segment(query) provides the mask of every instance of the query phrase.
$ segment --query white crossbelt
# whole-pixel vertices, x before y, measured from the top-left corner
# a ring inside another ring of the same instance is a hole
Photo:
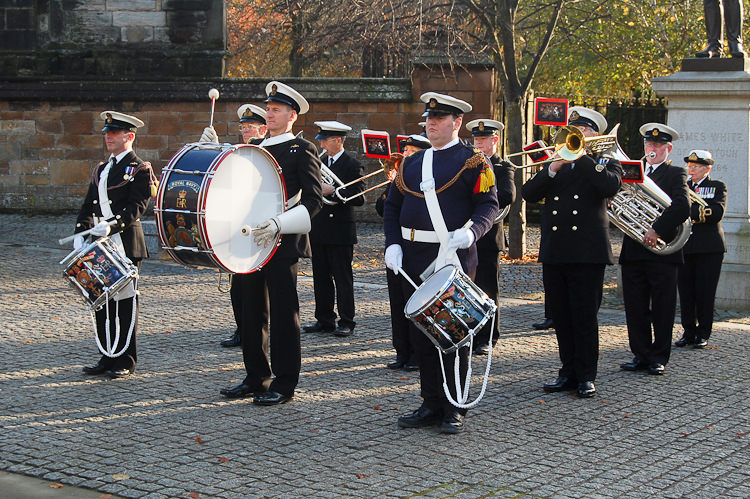
[[[441,242],[436,231],[413,229],[401,226],[401,231],[402,239],[414,242],[437,243]],[[454,231],[450,231],[448,234],[449,238],[453,235]]]

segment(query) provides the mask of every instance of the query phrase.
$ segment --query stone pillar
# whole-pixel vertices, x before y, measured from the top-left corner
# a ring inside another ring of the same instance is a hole
[[[675,142],[671,157],[674,164],[680,164],[691,149],[706,149],[711,151],[716,162],[711,171],[711,176],[726,183],[728,187],[727,205],[723,223],[728,251],[725,257],[716,298],[716,307],[731,310],[750,310],[750,81],[750,59],[685,59],[681,71],[671,75],[653,79],[652,86],[658,95],[668,97],[668,125],[678,130],[682,138]]]

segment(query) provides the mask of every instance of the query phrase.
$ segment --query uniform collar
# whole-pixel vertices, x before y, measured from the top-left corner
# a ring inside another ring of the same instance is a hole
[[[342,155],[344,153],[344,149],[341,149],[338,153],[332,156],[328,156],[331,157],[333,160],[333,162],[337,161]]]
[[[113,156],[115,159],[115,164],[119,163],[125,156],[132,152],[132,149],[126,149],[126,150],[116,156],[110,154],[110,156],[108,160],[108,162],[112,160]]]
[[[444,146],[439,149],[436,149],[434,146],[433,149],[432,147],[433,151],[438,151],[447,149],[459,143],[459,138],[456,138],[448,143]]]

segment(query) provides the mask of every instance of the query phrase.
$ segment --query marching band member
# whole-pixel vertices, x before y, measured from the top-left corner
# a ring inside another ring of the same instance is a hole
[[[266,110],[252,104],[243,104],[237,110],[239,121],[240,132],[242,137],[242,143],[247,144],[253,139],[260,138],[264,138],[267,132],[266,118]],[[241,300],[235,287],[231,285],[230,290],[230,296],[235,320],[238,325],[233,334],[220,342],[222,347],[235,347],[240,345],[239,323],[241,315],[241,311],[239,307]],[[205,142],[218,143],[218,136],[212,126],[204,129],[200,142]]]
[[[103,129],[105,145],[110,155],[106,163],[100,163],[93,171],[87,194],[77,218],[75,234],[92,228],[91,235],[98,237],[110,236],[110,240],[140,269],[142,259],[148,257],[146,242],[140,221],[148,206],[151,195],[150,183],[153,175],[150,164],[142,161],[133,151],[136,129],[145,125],[141,120],[133,116],[113,111],[106,111],[100,114],[105,123]],[[106,306],[95,312],[96,333],[101,345],[110,344],[106,338],[115,339],[119,328],[119,339],[111,352],[122,352],[113,358],[104,354],[95,365],[83,367],[83,373],[91,375],[105,374],[113,378],[128,376],[133,373],[137,362],[136,339],[139,300],[135,280],[133,284],[118,293],[107,302]],[[74,248],[79,249],[83,244],[83,236],[78,235],[74,240]]]
[[[680,347],[691,345],[695,348],[704,348],[711,334],[712,328],[715,296],[726,246],[721,220],[724,214],[726,204],[727,188],[724,182],[710,178],[709,174],[714,163],[711,152],[704,150],[692,150],[685,159],[689,176],[688,187],[708,204],[706,208],[696,202],[692,204],[690,217],[693,224],[691,234],[682,250],[685,262],[678,269],[678,288],[679,292],[681,321],[684,331],[683,335],[674,345]]]
[[[225,397],[233,398],[254,395],[253,403],[265,406],[276,405],[290,400],[298,383],[301,364],[299,301],[296,287],[299,257],[310,257],[310,247],[307,233],[310,229],[310,220],[321,208],[321,187],[320,164],[315,146],[306,140],[293,134],[292,128],[299,115],[310,110],[306,99],[294,89],[278,81],[270,81],[266,87],[266,121],[270,137],[252,140],[252,144],[264,147],[275,159],[281,168],[287,192],[290,209],[262,223],[252,231],[253,241],[261,247],[273,244],[279,234],[284,234],[281,244],[273,256],[261,270],[248,274],[237,274],[233,279],[241,300],[241,318],[239,324],[246,377],[239,385],[220,391]],[[267,327],[270,319],[270,363],[264,345],[269,335]]]
[[[396,274],[401,268],[416,281],[426,278],[431,271],[450,263],[459,265],[473,279],[477,265],[477,252],[475,242],[489,230],[498,212],[494,175],[487,159],[480,151],[461,142],[458,137],[464,114],[472,109],[470,104],[447,95],[429,92],[419,98],[426,104],[426,131],[433,148],[418,152],[404,160],[385,202],[384,225],[386,240],[385,263]],[[411,323],[410,333],[417,350],[423,404],[412,413],[399,418],[398,425],[404,428],[420,428],[439,424],[442,433],[457,433],[463,431],[466,409],[459,409],[450,404],[442,388],[442,375],[439,356],[432,342]],[[464,380],[469,359],[468,347],[462,347],[457,355],[443,356],[447,381],[455,399],[454,360],[459,357],[460,375]],[[402,278],[402,289],[407,300],[415,290]],[[448,232],[449,242],[444,246],[437,241]]]
[[[605,266],[614,263],[609,237],[609,223],[607,213],[607,198],[614,196],[621,187],[622,169],[618,160],[584,155],[573,161],[557,160],[545,165],[537,174],[525,183],[522,189],[523,198],[530,203],[545,200],[542,217],[539,261],[543,263],[543,277],[545,296],[554,325],[562,365],[554,382],[543,386],[545,393],[576,390],[578,398],[594,397],[599,350],[598,322],[597,316],[602,297]],[[595,110],[576,106],[569,109],[568,123],[580,130],[585,137],[597,136],[607,128],[606,118]]]
[[[360,195],[347,202],[340,201],[333,205],[324,204],[321,210],[312,220],[310,235],[315,302],[315,314],[316,322],[303,328],[305,333],[331,332],[338,337],[351,336],[356,324],[354,320],[355,310],[352,267],[353,253],[353,245],[357,243],[356,224],[352,207],[364,205],[364,196]],[[323,160],[338,179],[345,183],[355,180],[363,176],[363,167],[360,162],[347,153],[343,146],[344,138],[351,127],[336,121],[316,121],[319,131],[315,138],[326,152]],[[364,183],[360,181],[339,191],[342,198],[348,198],[364,190]],[[335,187],[323,182],[322,187],[322,196],[332,196],[335,201]],[[335,300],[340,320],[336,326],[336,314],[333,309]]]
[[[495,337],[490,339],[491,324],[489,320],[475,338],[476,345],[473,351],[479,355],[487,355],[490,347],[495,345],[500,330],[499,303],[499,259],[501,251],[506,250],[503,226],[503,220],[495,222],[486,234],[477,241],[478,264],[476,272],[475,283],[497,304],[497,310],[495,318]],[[504,125],[499,121],[488,119],[478,119],[467,123],[466,128],[472,133],[474,146],[484,153],[490,160],[494,170],[499,208],[501,210],[514,202],[516,193],[514,181],[515,170],[512,165],[501,160],[497,154],[497,149],[500,138],[500,132],[504,129]]]
[[[404,314],[404,309],[407,302],[404,296],[401,284],[402,277],[386,270],[392,332],[392,341],[396,355],[396,360],[387,364],[388,369],[403,369],[407,371],[415,371],[419,369],[415,347],[412,342],[409,327],[410,321]],[[428,149],[432,147],[428,139],[421,135],[410,135],[405,142],[403,152],[404,159],[421,150]],[[392,182],[385,187],[383,192],[376,202],[376,211],[382,218],[386,199],[393,183]],[[397,175],[397,170],[393,170],[393,176]]]
[[[671,353],[672,333],[675,318],[678,266],[684,262],[682,251],[666,255],[655,254],[625,234],[623,241],[619,262],[621,266],[623,295],[630,348],[634,356],[633,361],[621,364],[622,369],[628,371],[646,370],[653,375],[662,375]],[[671,165],[667,158],[673,147],[672,142],[680,138],[678,132],[672,128],[660,123],[646,123],[639,130],[644,139],[645,161],[645,172],[671,199],[671,204],[654,222],[642,239],[645,244],[655,247],[659,238],[665,241],[672,240],[678,228],[690,215],[690,204],[687,183],[687,173],[684,168]]]

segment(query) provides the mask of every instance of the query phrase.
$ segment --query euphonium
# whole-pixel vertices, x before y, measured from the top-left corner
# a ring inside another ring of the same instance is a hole
[[[653,253],[660,255],[668,255],[680,250],[688,240],[691,232],[691,222],[689,216],[677,229],[677,233],[671,241],[666,242],[659,238],[655,247],[648,246],[643,242],[643,238],[654,222],[671,204],[671,198],[652,180],[645,175],[642,183],[623,183],[621,189],[609,202],[607,212],[609,220],[624,233]],[[629,160],[628,156],[617,146],[609,151],[611,156],[619,160]]]

